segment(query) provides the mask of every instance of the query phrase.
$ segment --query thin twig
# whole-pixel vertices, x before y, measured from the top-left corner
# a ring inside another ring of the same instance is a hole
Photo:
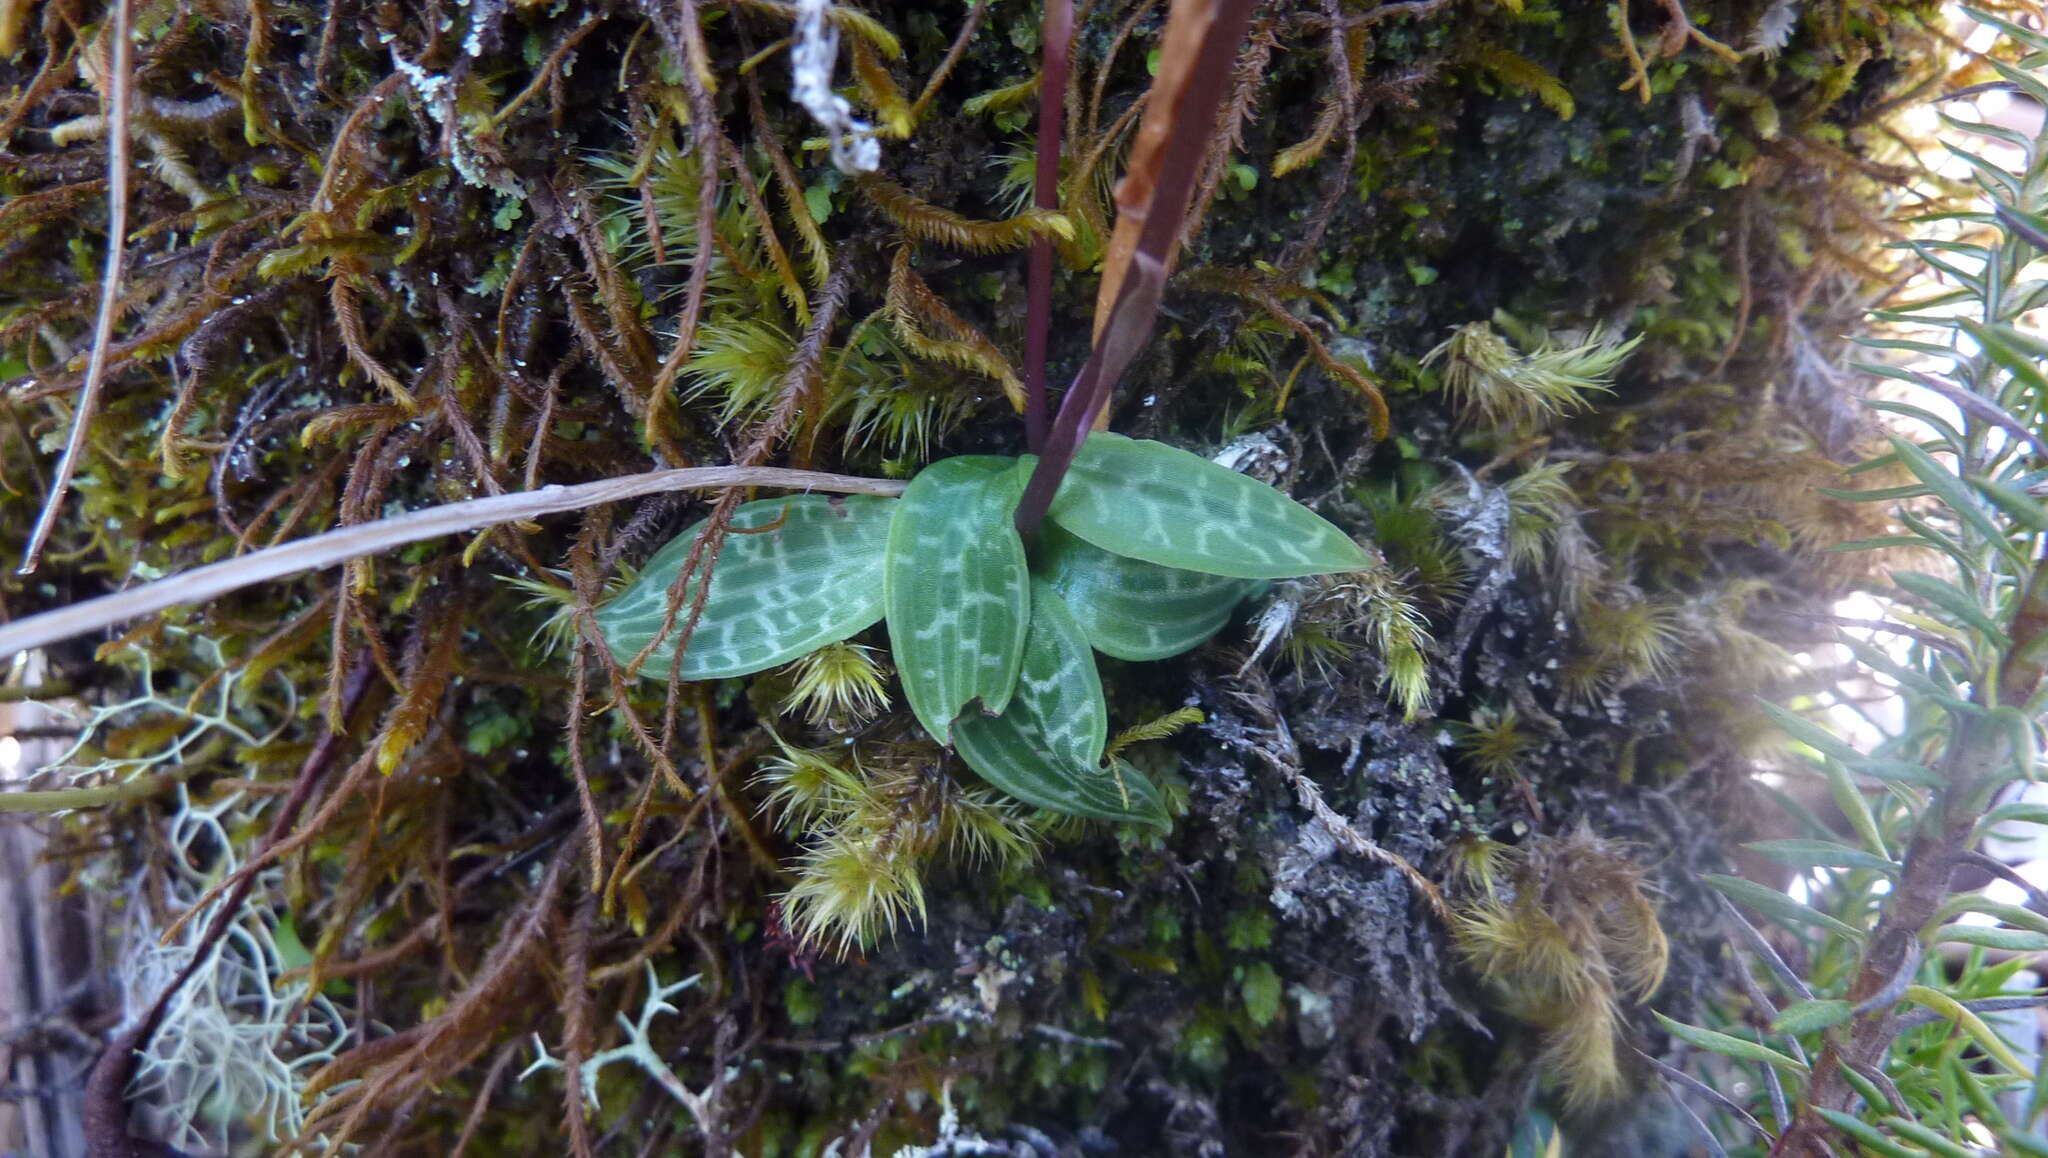
[[[1813,1000],[1813,992],[1769,942],[1734,906],[1724,895],[1719,898],[1724,917],[1728,919],[1746,945],[1778,980],[1791,992],[1802,1000]]]
[[[1638,1048],[1635,1053],[1670,1083],[1696,1093],[1714,1102],[1767,1141],[1773,1136],[1758,1120],[1739,1104],[1708,1085]]]
[[[1319,785],[1302,770],[1298,748],[1260,668],[1252,668],[1246,681],[1252,689],[1235,695],[1260,715],[1271,730],[1273,744],[1251,744],[1249,749],[1290,782],[1302,807],[1308,811],[1340,847],[1364,859],[1392,868],[1407,881],[1435,916],[1449,926],[1456,921],[1439,888],[1406,859],[1376,843],[1328,804]]]
[[[913,125],[919,121],[937,95],[939,89],[952,74],[963,57],[969,43],[980,26],[989,5],[985,0],[971,0],[968,13],[947,54],[929,79],[910,109],[909,118]],[[1068,5],[1048,4],[1046,20],[1050,21],[1052,7]],[[1051,52],[1050,41],[1046,41],[1047,51]]]
[[[652,471],[573,486],[553,486],[439,506],[336,530],[207,566],[125,592],[97,598],[0,626],[0,659],[180,604],[201,602],[241,588],[314,570],[421,540],[672,490],[762,486],[784,489],[893,496],[901,494],[905,484],[896,481],[775,468],[719,466]]]
[[[124,261],[129,185],[129,131],[132,46],[130,31],[130,0],[115,0],[111,7],[112,59],[101,98],[107,121],[109,227],[98,310],[86,376],[78,397],[65,450],[17,572],[24,575],[35,572],[43,546],[53,529],[76,470],[106,373],[113,329],[118,311]]]

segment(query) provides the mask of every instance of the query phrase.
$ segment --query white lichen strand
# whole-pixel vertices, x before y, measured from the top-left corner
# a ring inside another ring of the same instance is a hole
[[[792,49],[792,95],[824,130],[833,163],[845,174],[873,173],[880,165],[880,147],[871,124],[853,116],[850,103],[834,91],[832,82],[838,54],[838,35],[829,15],[834,5],[828,0],[796,0],[796,19]]]
[[[282,912],[283,868],[260,872],[250,897],[194,975],[166,1007],[162,1024],[138,1059],[131,1099],[159,1108],[174,1145],[196,1152],[225,1152],[232,1130],[254,1125],[271,1144],[298,1137],[314,1104],[303,1095],[312,1073],[335,1058],[353,1037],[348,1021],[326,997],[309,991],[305,978],[285,979],[303,953]],[[241,864],[228,833],[242,826],[268,801],[237,793],[197,806],[181,784],[165,833],[170,871],[163,900],[175,912],[196,904],[217,875],[231,873]],[[162,943],[149,905],[131,906],[120,971],[125,1006],[131,1017],[147,1008],[194,956],[217,912],[217,902],[167,944]]]

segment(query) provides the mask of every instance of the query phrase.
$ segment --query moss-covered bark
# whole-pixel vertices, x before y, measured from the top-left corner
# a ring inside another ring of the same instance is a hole
[[[1626,38],[1611,7],[1549,0],[1261,5],[1217,137],[1212,186],[1151,346],[1113,404],[1112,428],[1212,453],[1234,442],[1256,471],[1385,552],[1389,569],[1360,584],[1280,585],[1214,642],[1178,661],[1103,666],[1117,728],[1195,705],[1206,721],[1128,753],[1179,802],[1171,835],[1053,829],[1029,864],[928,863],[925,918],[845,961],[790,942],[775,907],[799,848],[747,780],[783,744],[830,752],[847,734],[911,781],[885,823],[911,831],[969,782],[896,711],[851,732],[778,710],[787,676],[693,688],[616,682],[594,650],[549,649],[515,576],[601,597],[601,584],[704,511],[682,496],[430,545],[243,593],[57,650],[56,673],[99,700],[151,699],[96,726],[78,762],[107,780],[132,775],[236,671],[234,690],[183,790],[73,817],[73,861],[86,888],[134,881],[134,928],[159,931],[225,861],[217,839],[160,835],[214,801],[241,864],[359,665],[378,673],[292,849],[252,902],[354,1034],[308,1088],[314,1131],[409,1153],[534,1153],[562,1127],[563,1072],[523,1074],[537,1037],[566,1060],[620,1046],[650,979],[702,975],[650,1032],[693,1107],[627,1061],[602,1069],[581,1143],[598,1152],[886,1153],[938,1137],[943,1115],[1017,1153],[1493,1154],[1532,1105],[1561,1112],[1573,1072],[1541,1031],[1513,1020],[1409,882],[1314,816],[1309,797],[1461,897],[1458,870],[1488,847],[1587,837],[1627,843],[1661,893],[1673,966],[1654,1003],[1682,1017],[1726,984],[1714,907],[1689,883],[1753,817],[1745,754],[1764,730],[1751,705],[1803,610],[1844,577],[1815,552],[1854,517],[1811,494],[1854,440],[1836,342],[1880,285],[1867,261],[1892,182],[1879,118],[1928,76],[1933,3],[1696,3],[1694,39],[1639,2]],[[137,2],[128,259],[104,391],[58,531],[34,575],[0,574],[0,612],[12,619],[309,532],[458,498],[744,455],[762,421],[789,424],[766,461],[897,477],[942,454],[1022,449],[1003,383],[1023,346],[1025,240],[1060,226],[1053,377],[1084,358],[1108,194],[1163,13],[1141,4],[1083,6],[1059,222],[1006,223],[1028,190],[1038,8],[877,5],[839,24],[854,105],[886,128],[879,180],[835,171],[788,92],[783,5]],[[89,0],[0,7],[23,45],[1,68],[0,556],[23,552],[86,377],[105,222],[106,11]],[[1610,394],[1550,424],[1487,423],[1422,358],[1457,326],[1488,320],[1522,352],[1640,335]],[[1376,617],[1393,605],[1428,619],[1427,703],[1412,716],[1390,701]],[[1581,1118],[1616,1153],[1665,1152],[1689,1129],[1655,1090],[1634,1084],[1619,1108]],[[1388,396],[1394,437],[1371,439],[1361,388]],[[1668,1048],[1630,1005],[1620,1050]],[[846,297],[830,330],[811,335],[832,269]],[[174,1020],[154,1052],[191,1060]]]

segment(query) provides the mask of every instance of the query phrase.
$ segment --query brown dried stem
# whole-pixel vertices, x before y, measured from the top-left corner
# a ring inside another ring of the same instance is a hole
[[[101,94],[107,125],[107,189],[109,222],[98,309],[86,376],[74,409],[69,435],[52,484],[24,552],[18,574],[34,573],[45,543],[52,532],[76,471],[106,374],[112,333],[119,311],[127,229],[133,48],[130,28],[131,0],[113,0],[110,13],[111,61]]]
[[[896,496],[906,485],[898,481],[764,467],[722,466],[653,471],[573,486],[554,486],[450,504],[347,527],[211,565],[124,592],[79,603],[0,626],[0,659],[166,608],[208,600],[231,591],[360,558],[412,542],[672,490],[762,486],[795,490]]]

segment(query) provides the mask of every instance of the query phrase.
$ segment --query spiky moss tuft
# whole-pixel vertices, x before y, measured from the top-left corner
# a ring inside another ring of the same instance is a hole
[[[1669,944],[1643,880],[1642,872],[1623,846],[1597,837],[1583,825],[1567,837],[1535,837],[1510,852],[1488,842],[1483,852],[1463,858],[1474,895],[1458,909],[1453,934],[1465,962],[1486,981],[1506,1012],[1545,1031],[1540,1064],[1561,1089],[1566,1106],[1578,1113],[1616,1102],[1629,1088],[1616,1059],[1616,1038],[1622,1027],[1622,1000],[1646,1001],[1662,984],[1669,961]]]
[[[793,746],[777,737],[778,754],[765,762],[755,784],[768,790],[763,807],[785,832],[805,843],[794,865],[797,881],[780,897],[785,921],[802,943],[843,956],[872,946],[925,914],[925,874],[947,863],[1017,866],[1034,857],[1036,834],[1012,802],[986,789],[961,786],[941,765],[939,750],[925,743],[876,743],[829,753]]]

